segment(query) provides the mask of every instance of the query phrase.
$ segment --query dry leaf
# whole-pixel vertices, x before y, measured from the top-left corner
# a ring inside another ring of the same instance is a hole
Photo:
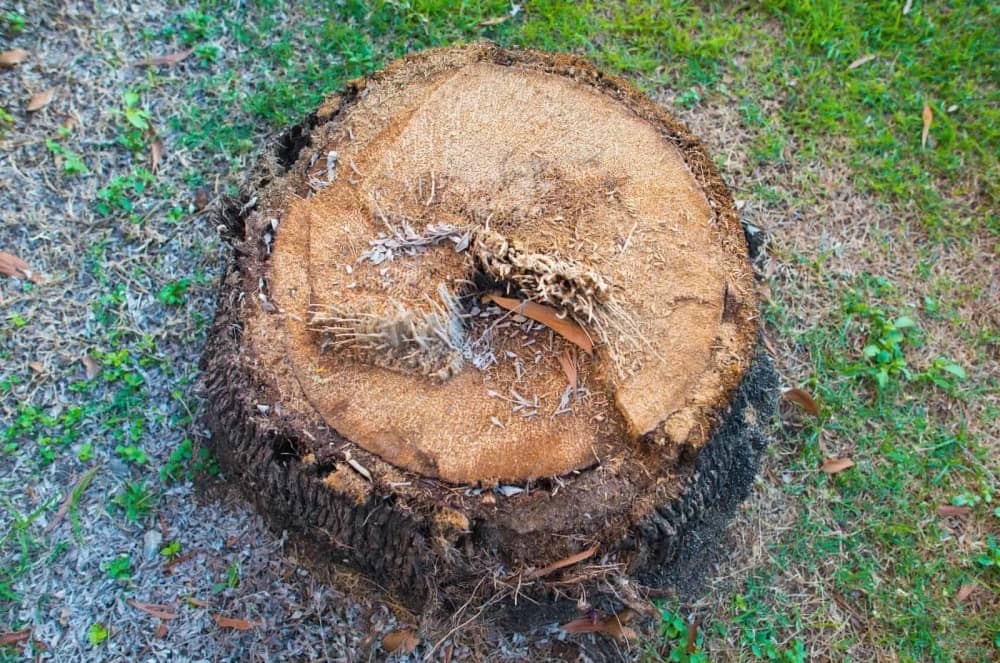
[[[53,100],[55,92],[55,88],[51,88],[44,91],[36,93],[30,98],[26,107],[26,111],[33,112],[40,110],[49,104]]]
[[[41,283],[41,276],[33,271],[25,261],[9,253],[0,251],[0,274],[10,277],[21,278],[25,278],[35,283]]]
[[[929,137],[929,133],[933,120],[933,113],[929,105],[925,101],[923,108],[922,119],[923,117],[923,125],[921,141],[922,148],[926,149],[927,142]]]
[[[178,615],[168,606],[164,605],[143,602],[132,599],[126,602],[133,607],[152,616],[165,620],[175,619]]]
[[[845,458],[827,458],[822,462],[820,469],[825,473],[829,475],[837,474],[855,466],[855,464],[852,460]]]
[[[29,627],[19,631],[0,633],[0,646],[10,646],[24,641],[30,638],[32,631],[33,630]]]
[[[560,626],[561,630],[568,633],[600,633],[618,639],[630,639],[636,637],[635,631],[626,625],[636,613],[628,607],[616,614],[599,620],[596,614],[591,617],[586,617],[575,620]]]
[[[600,546],[596,545],[583,551],[560,560],[548,565],[541,569],[535,570],[525,576],[531,578],[536,578],[543,577],[557,570],[576,564],[593,556],[598,550]]]
[[[158,626],[154,633],[153,637],[160,639],[164,638],[167,634],[167,626],[165,622],[161,621]]]
[[[21,63],[27,58],[29,54],[26,50],[20,49],[13,49],[0,53],[0,66],[5,67],[11,67]]]
[[[877,57],[875,54],[867,54],[856,59],[848,66],[847,70],[852,70],[862,66],[873,60]]]
[[[806,390],[799,388],[792,388],[784,391],[782,394],[783,399],[796,405],[811,415],[816,416],[820,415],[820,409],[817,403],[811,395]]]
[[[578,373],[575,359],[567,348],[559,357],[560,364],[567,378],[569,385],[575,393],[577,389],[578,383]]]
[[[85,375],[87,380],[91,380],[97,377],[101,371],[101,365],[94,358],[89,355],[84,355],[80,360],[85,368]]]
[[[977,588],[976,584],[966,584],[961,586],[955,597],[956,603],[962,603],[971,597]]]
[[[548,327],[569,341],[577,345],[589,354],[593,355],[593,343],[581,326],[570,317],[560,318],[557,309],[533,302],[504,297],[491,293],[484,297],[484,301],[490,301],[505,309],[521,314]]]
[[[194,49],[190,48],[182,51],[164,55],[147,58],[141,61],[134,63],[138,66],[173,65],[182,61],[192,54]]]
[[[492,26],[501,24],[508,20],[509,16],[505,15],[480,21],[479,25],[482,27]]]
[[[70,131],[74,129],[78,122],[74,116],[66,116],[66,118],[61,122],[60,126],[67,131]]]
[[[187,597],[183,600],[190,605],[203,608],[211,606],[211,602],[199,599],[192,597]]]
[[[150,148],[151,170],[154,174],[157,173],[159,164],[164,154],[164,147],[161,139],[158,138],[151,143]]]
[[[253,622],[240,618],[232,618],[215,614],[210,615],[220,628],[229,628],[244,631],[252,629],[255,626],[260,626],[260,622]]]
[[[962,518],[967,517],[972,514],[973,510],[971,507],[967,506],[941,505],[936,510],[937,514],[942,517],[958,517]]]
[[[420,642],[412,629],[401,629],[389,633],[383,638],[382,643],[383,649],[388,653],[393,653],[397,651],[405,653],[412,652]]]
[[[687,631],[686,646],[685,650],[688,655],[694,654],[697,648],[697,634],[701,619],[700,617],[693,621],[690,621],[687,625]]]
[[[44,366],[41,362],[33,361],[28,363],[28,367],[35,372],[40,374],[45,372]]]

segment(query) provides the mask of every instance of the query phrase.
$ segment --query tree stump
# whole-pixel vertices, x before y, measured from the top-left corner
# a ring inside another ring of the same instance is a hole
[[[358,568],[412,609],[465,604],[470,595],[576,599],[616,577],[659,587],[686,546],[696,557],[698,527],[731,511],[749,490],[774,404],[774,373],[758,345],[758,310],[747,242],[729,193],[701,144],[681,124],[631,86],[578,58],[480,44],[425,52],[401,59],[368,79],[355,81],[268,147],[241,194],[221,214],[234,246],[203,361],[208,400],[207,421],[222,468],[277,526],[306,534],[321,559]]]

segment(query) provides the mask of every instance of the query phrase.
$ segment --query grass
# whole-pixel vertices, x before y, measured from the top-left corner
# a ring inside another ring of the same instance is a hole
[[[127,325],[127,295],[108,250],[153,217],[180,224],[187,212],[178,205],[220,175],[221,189],[233,191],[262,137],[297,120],[342,84],[412,50],[485,38],[509,45],[578,52],[630,79],[707,133],[716,129],[709,112],[725,114],[732,134],[706,135],[738,197],[763,217],[774,235],[765,319],[786,384],[809,389],[822,408],[815,418],[785,407],[758,490],[737,527],[759,526],[758,553],[742,552],[745,567],[701,601],[663,603],[660,639],[645,644],[650,659],[689,661],[725,659],[801,661],[812,659],[990,660],[1000,647],[1000,513],[997,509],[1000,424],[997,320],[989,266],[1000,254],[998,207],[1000,9],[991,2],[934,3],[867,3],[844,0],[767,1],[750,5],[651,1],[591,2],[410,1],[279,2],[270,0],[234,11],[225,3],[201,2],[177,7],[161,25],[141,34],[151,55],[194,48],[178,76],[172,68],[148,68],[119,93],[107,111],[116,124],[120,166],[102,177],[92,204],[98,216],[121,222],[82,258],[90,277],[107,286],[90,307],[101,375],[67,383],[80,402],[57,416],[31,401],[16,403],[16,416],[0,430],[6,453],[44,466],[74,448],[86,467],[88,448],[73,433],[89,421],[107,431],[111,449],[149,474],[107,499],[119,519],[144,521],[154,513],[159,487],[214,466],[187,437],[170,458],[149,462],[141,448],[150,424],[147,371],[172,374],[171,361]],[[46,559],[47,545],[32,534],[31,522],[54,503],[23,512],[10,505],[1,547],[17,551],[15,566],[0,570],[0,601],[17,602],[11,584]],[[133,265],[166,316],[194,316],[187,301],[211,294],[212,282],[202,273],[161,280],[155,265]],[[45,143],[68,185],[95,176],[96,162],[76,138],[64,132]],[[160,184],[145,161],[156,126],[173,150],[188,150],[184,182],[173,187]],[[190,427],[189,375],[177,375],[168,425]],[[185,110],[163,118],[144,99],[164,89],[185,99]],[[856,466],[833,476],[817,469],[826,457],[850,457]],[[12,12],[0,18],[0,29],[21,33],[26,18]],[[32,329],[28,311],[10,310],[8,329]],[[26,377],[10,370],[0,377],[0,397]],[[938,516],[941,504],[970,507],[964,518]],[[108,573],[127,578],[127,558],[110,558]],[[925,104],[934,114],[926,147],[921,144]],[[101,623],[88,634],[96,647],[110,635]],[[230,588],[239,583],[239,566],[227,573]],[[0,112],[0,132],[12,123]]]

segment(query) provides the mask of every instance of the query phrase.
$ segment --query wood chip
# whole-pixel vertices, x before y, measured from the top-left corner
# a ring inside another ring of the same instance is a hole
[[[29,264],[22,259],[12,254],[6,252],[0,251],[0,275],[16,278],[28,279],[35,283],[40,283],[42,279],[40,275],[32,270]]]
[[[828,458],[823,461],[820,468],[823,472],[829,475],[837,474],[855,466],[855,464],[852,460],[845,458]]]
[[[799,388],[792,388],[782,392],[782,398],[786,401],[794,404],[813,416],[818,416],[820,413],[820,408],[810,393],[803,389]]]
[[[875,54],[867,54],[856,59],[848,66],[847,70],[853,70],[862,66],[876,59],[877,55]]]
[[[937,507],[936,512],[940,517],[951,517],[964,518],[969,516],[973,513],[973,509],[968,506],[940,505],[942,506]]]
[[[233,618],[212,613],[211,617],[220,628],[226,628],[244,631],[249,630],[257,626],[262,626],[263,624],[259,622],[252,622],[248,620],[240,618]]]
[[[91,380],[97,377],[100,373],[102,369],[98,361],[89,355],[84,355],[80,360],[85,369],[85,376],[87,380]]]
[[[29,112],[35,112],[47,106],[53,100],[55,93],[55,88],[51,88],[44,91],[33,94],[30,98],[26,106],[25,110]]]
[[[127,603],[136,609],[163,620],[169,620],[177,618],[178,614],[169,606],[158,604],[142,602],[131,598]]]
[[[600,619],[596,615],[575,620],[560,626],[561,630],[568,633],[600,633],[620,640],[637,638],[637,633],[626,625],[636,613],[629,608],[625,608],[619,613]]]
[[[32,630],[29,626],[19,631],[0,633],[0,646],[9,646],[28,640],[31,636]]]
[[[491,293],[484,296],[484,301],[490,301],[507,310],[521,314],[548,327],[569,341],[577,345],[590,355],[593,355],[593,344],[590,338],[582,327],[570,317],[560,318],[557,310],[551,307],[533,302],[504,297]]]
[[[184,60],[192,54],[194,49],[190,48],[184,50],[169,54],[151,57],[142,60],[135,63],[136,66],[174,65],[179,63]]]
[[[590,558],[598,551],[600,545],[596,545],[581,552],[552,563],[540,569],[533,571],[525,576],[528,578],[540,578],[558,570],[573,565]]]
[[[389,633],[385,635],[382,641],[382,647],[388,653],[400,652],[401,653],[409,653],[413,651],[420,642],[413,630],[409,629],[400,629]]]
[[[0,67],[12,67],[23,62],[28,57],[29,52],[23,49],[12,49],[0,53]]]

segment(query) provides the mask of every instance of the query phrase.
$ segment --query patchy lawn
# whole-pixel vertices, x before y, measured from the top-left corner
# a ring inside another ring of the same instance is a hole
[[[990,660],[1000,646],[1000,463],[1000,212],[998,206],[1000,14],[994,2],[766,2],[742,5],[671,2],[297,2],[103,3],[98,11],[54,1],[6,3],[0,11],[0,52],[24,49],[0,75],[0,249],[24,259],[41,279],[0,279],[0,636],[16,641],[0,650],[0,661],[36,653],[61,660],[243,654],[244,659],[317,658],[330,651],[370,652],[398,618],[384,604],[349,599],[296,566],[291,552],[239,503],[196,502],[190,481],[217,471],[200,444],[197,362],[225,252],[207,215],[217,197],[235,190],[261,139],[315,107],[324,94],[408,51],[475,39],[581,53],[630,79],[683,118],[710,147],[747,220],[771,236],[762,289],[769,344],[787,387],[805,388],[818,403],[818,415],[786,402],[754,494],[731,528],[734,551],[701,596],[663,601],[660,635],[631,645],[633,654],[670,660]],[[550,632],[533,642],[497,636],[496,657],[525,657]],[[853,466],[833,474],[827,459],[851,460]],[[473,655],[469,644],[456,644],[454,656]]]

